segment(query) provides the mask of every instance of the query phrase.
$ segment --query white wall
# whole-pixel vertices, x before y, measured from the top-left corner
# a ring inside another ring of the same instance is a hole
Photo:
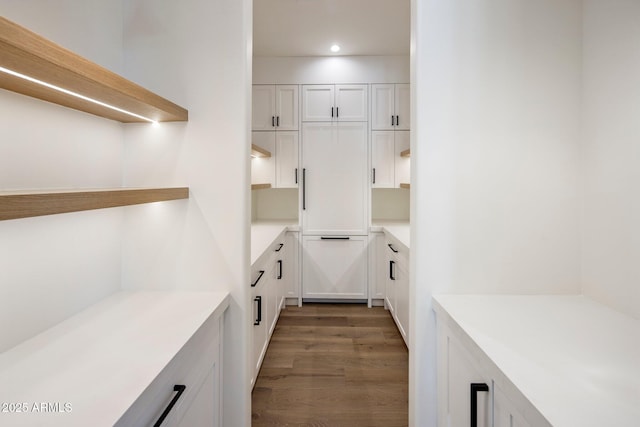
[[[415,86],[412,144],[412,205],[411,288],[410,418],[414,426],[435,426],[436,401],[435,348],[435,322],[430,302],[432,293],[578,293],[580,289],[578,176],[581,90],[581,0],[552,0],[520,1],[506,0],[454,1],[425,0],[412,2],[413,32],[412,82]]]
[[[293,84],[376,83],[405,83],[409,81],[409,57],[405,56],[332,56],[328,57],[255,57],[253,61],[253,84]]]
[[[76,313],[120,288],[121,257],[120,252],[123,211],[118,209],[103,210],[0,222],[0,352],[7,349]],[[0,190],[117,187],[121,185],[122,165],[122,126],[117,123],[0,89]],[[3,16],[101,64],[117,71],[122,63],[122,3],[96,0],[82,2],[66,1],[52,2],[40,0],[20,1],[0,0]]]
[[[409,221],[410,215],[410,191],[403,189],[376,188],[371,190],[371,217],[373,222],[388,220],[404,220]]]
[[[606,1],[584,0],[584,115],[582,179],[583,183],[583,214],[582,283],[585,294],[628,314],[640,319],[640,156],[640,51],[637,44],[640,39],[640,2],[632,0],[612,0]]]
[[[231,305],[225,317],[224,364],[224,426],[250,426],[249,333],[250,323],[249,302],[249,259],[250,189],[249,168],[251,61],[251,0],[190,0],[158,3],[152,0],[129,0],[125,7],[125,75],[189,109],[188,123],[125,126],[125,183],[130,186],[163,185],[189,185],[191,193],[189,201],[129,208],[127,212],[123,250],[123,282],[125,288],[227,290],[231,292]]]
[[[256,221],[265,220],[292,220],[297,223],[298,219],[299,206],[298,197],[298,188],[284,188],[282,189],[272,189],[256,190],[252,191],[252,220]]]

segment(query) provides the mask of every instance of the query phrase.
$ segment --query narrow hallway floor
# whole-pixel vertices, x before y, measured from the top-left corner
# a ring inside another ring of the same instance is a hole
[[[305,304],[301,307],[289,306],[281,312],[252,395],[252,426],[375,427],[400,427],[408,425],[408,351],[388,311],[381,307],[367,308],[366,304]]]

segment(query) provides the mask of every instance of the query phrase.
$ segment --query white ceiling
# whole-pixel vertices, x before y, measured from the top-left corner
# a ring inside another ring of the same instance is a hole
[[[255,56],[317,56],[334,55],[328,50],[334,42],[342,46],[339,55],[408,55],[410,39],[410,0],[254,0],[254,31],[253,48]]]

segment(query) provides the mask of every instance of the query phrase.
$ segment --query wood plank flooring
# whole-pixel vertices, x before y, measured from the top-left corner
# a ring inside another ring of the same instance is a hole
[[[304,304],[301,308],[289,306],[281,312],[252,395],[252,426],[375,427],[399,427],[408,425],[408,354],[407,349],[388,311],[381,307],[368,308],[363,304]]]

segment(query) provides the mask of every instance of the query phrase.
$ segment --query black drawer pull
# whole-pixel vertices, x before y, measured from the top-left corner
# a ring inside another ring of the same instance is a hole
[[[342,237],[323,237],[325,236],[321,237],[321,240],[350,240],[350,237],[346,236]]]
[[[282,260],[278,260],[277,262],[279,267],[277,279],[280,280],[281,280],[283,276],[282,271],[283,273],[283,262]]]
[[[485,383],[470,383],[470,427],[477,427],[478,423],[477,422],[477,392],[488,392],[490,387]]]
[[[275,250],[275,252],[279,252],[282,248],[284,245],[283,243],[280,243],[278,249]]]
[[[279,124],[279,116],[277,116],[276,119],[276,127],[277,127],[281,126]]]
[[[275,127],[275,118],[276,117],[272,116],[272,127]]]
[[[187,387],[184,385],[174,385],[173,391],[177,393],[173,398],[160,417],[154,425],[154,427],[159,427],[164,421],[183,393]]]
[[[262,318],[262,297],[257,295],[254,299],[254,301],[258,303],[257,312],[257,317],[255,321],[254,322],[254,326],[256,325],[260,325]]]
[[[376,182],[376,168],[373,168],[373,184],[377,183]]]
[[[295,168],[295,184],[298,184],[298,168]]]
[[[259,273],[259,274],[255,282],[251,284],[251,287],[255,287],[258,283],[262,277],[265,272],[264,270],[260,270]]]
[[[398,253],[398,250],[395,249],[392,245],[393,244],[388,244],[388,246],[394,253]]]
[[[390,279],[395,281],[396,280],[394,272],[395,261],[391,260],[390,259],[389,270],[389,277]]]

